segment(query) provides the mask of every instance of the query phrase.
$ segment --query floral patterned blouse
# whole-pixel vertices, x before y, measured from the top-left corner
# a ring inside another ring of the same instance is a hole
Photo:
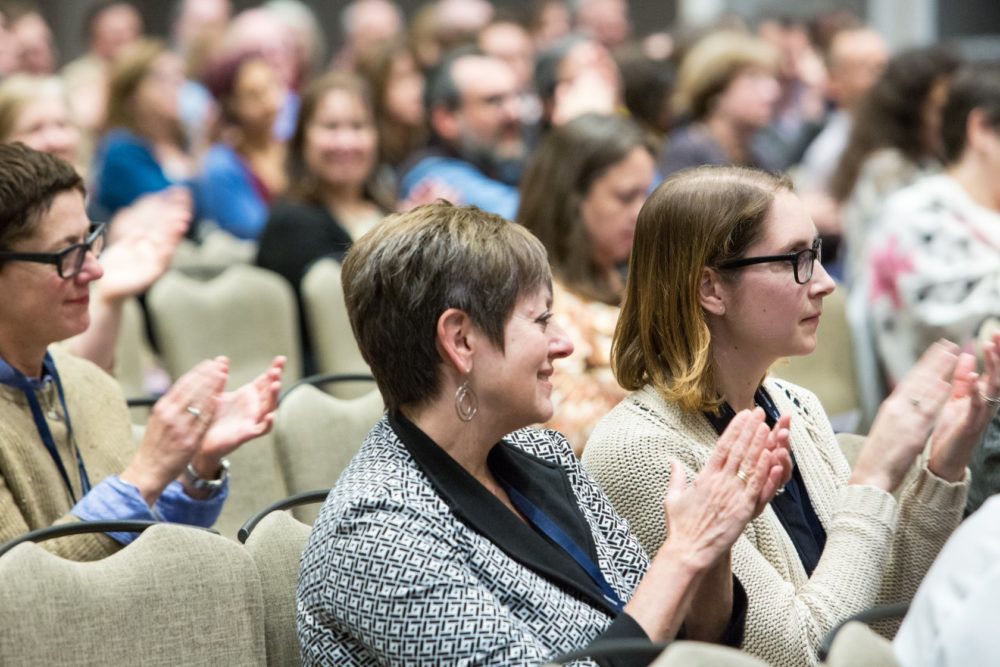
[[[576,454],[580,456],[593,427],[613,407],[624,398],[627,392],[619,386],[612,371],[610,359],[612,339],[621,308],[586,298],[573,292],[556,280],[553,284],[553,313],[557,323],[566,331],[575,349],[570,356],[556,362],[556,370],[552,377],[554,416],[546,425],[565,434]]]

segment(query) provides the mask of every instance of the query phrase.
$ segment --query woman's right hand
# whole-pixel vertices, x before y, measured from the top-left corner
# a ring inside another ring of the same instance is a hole
[[[152,506],[169,483],[179,477],[200,447],[202,439],[213,418],[218,396],[222,393],[228,376],[228,361],[222,357],[202,362],[175,382],[171,388],[153,407],[142,442],[132,460],[120,477],[124,481],[137,487],[148,504]]]
[[[931,346],[881,405],[864,446],[859,454],[850,478],[850,483],[874,486],[891,493],[896,490],[923,449],[943,407],[952,392],[951,382],[958,359],[958,347],[949,341],[938,341]]]
[[[751,519],[757,516],[791,475],[791,463],[788,448],[788,419],[783,419],[772,432],[764,422],[764,412],[758,408],[752,411],[743,411],[736,415],[720,438],[711,458],[689,488],[682,463],[674,460],[669,489],[665,501],[668,530],[667,542],[684,551],[689,563],[697,568],[708,568],[730,549]]]

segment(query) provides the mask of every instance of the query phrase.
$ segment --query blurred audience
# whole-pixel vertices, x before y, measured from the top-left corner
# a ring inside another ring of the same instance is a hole
[[[682,115],[687,122],[670,134],[663,149],[659,164],[660,172],[664,177],[688,167],[703,165],[737,165],[758,167],[772,172],[779,167],[778,157],[764,153],[756,140],[760,131],[773,121],[775,107],[781,92],[777,79],[778,55],[765,40],[729,30],[711,33],[696,43],[686,54],[681,62],[674,98],[675,112]]]
[[[17,71],[34,75],[49,75],[56,71],[58,55],[52,31],[48,23],[39,10],[30,4],[21,6],[15,5],[10,6],[8,19],[10,35],[13,39],[18,56]]]
[[[516,74],[505,61],[473,51],[461,50],[451,54],[429,78],[425,96],[430,132],[430,145],[411,156],[401,171],[399,195],[405,208],[442,197],[458,204],[471,204],[509,219],[515,216],[518,205],[517,187],[528,151],[522,121],[522,108]]]
[[[558,363],[558,372],[552,377],[555,412],[547,425],[564,433],[579,457],[596,422],[626,395],[614,378],[610,359],[612,338],[616,327],[624,284],[623,267],[630,254],[637,216],[655,178],[655,145],[637,124],[623,117],[587,114],[549,132],[540,145],[521,185],[522,198],[517,220],[526,227],[545,245],[553,273],[553,315],[573,344],[573,353]]]
[[[204,82],[218,103],[219,115],[214,135],[215,142],[204,155],[198,180],[202,206],[201,213],[225,231],[243,239],[256,240],[263,229],[270,203],[287,188],[285,145],[275,136],[274,125],[281,108],[283,88],[276,71],[259,52],[251,51],[222,57],[206,71]]]
[[[351,68],[372,49],[387,44],[400,42],[405,29],[405,18],[399,6],[391,0],[353,0],[344,7],[340,15],[340,20],[344,43],[334,61],[336,66],[342,68]]]
[[[257,264],[283,275],[295,289],[299,299],[300,320],[307,366],[309,371],[311,347],[299,289],[301,281],[312,262],[325,256],[341,261],[351,243],[374,226],[393,205],[374,186],[374,175],[378,153],[378,140],[369,91],[361,80],[345,72],[332,72],[312,82],[305,90],[299,123],[289,145],[289,189],[287,197],[274,203],[259,241]]]
[[[632,25],[628,0],[574,0],[572,6],[574,10],[573,20],[575,30],[592,38],[611,52],[625,45],[632,33]]]
[[[571,34],[555,43],[538,55],[535,68],[535,87],[541,101],[542,109],[541,127],[543,132],[555,125],[563,124],[584,113],[612,114],[622,106],[622,88],[621,75],[608,49],[594,39],[578,34]]]
[[[665,58],[655,58],[649,55],[641,48],[631,48],[618,51],[616,62],[621,75],[624,105],[634,120],[655,137],[658,141],[662,141],[675,125],[675,120],[671,102],[676,81],[676,69],[673,63]]]

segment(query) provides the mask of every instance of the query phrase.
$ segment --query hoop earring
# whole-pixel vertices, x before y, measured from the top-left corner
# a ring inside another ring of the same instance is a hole
[[[460,420],[464,422],[470,422],[478,411],[478,399],[468,382],[468,377],[467,375],[455,393],[455,406],[456,412]]]

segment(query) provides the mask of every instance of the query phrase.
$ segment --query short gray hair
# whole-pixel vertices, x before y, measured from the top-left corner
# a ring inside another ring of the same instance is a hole
[[[436,397],[440,387],[439,365],[443,362],[436,343],[438,318],[451,307],[463,310],[498,348],[503,351],[504,328],[519,298],[551,284],[551,276],[544,246],[523,227],[474,207],[456,207],[443,200],[386,218],[352,247],[343,265],[342,280],[350,322],[362,354],[371,369],[388,409],[419,407]]]

